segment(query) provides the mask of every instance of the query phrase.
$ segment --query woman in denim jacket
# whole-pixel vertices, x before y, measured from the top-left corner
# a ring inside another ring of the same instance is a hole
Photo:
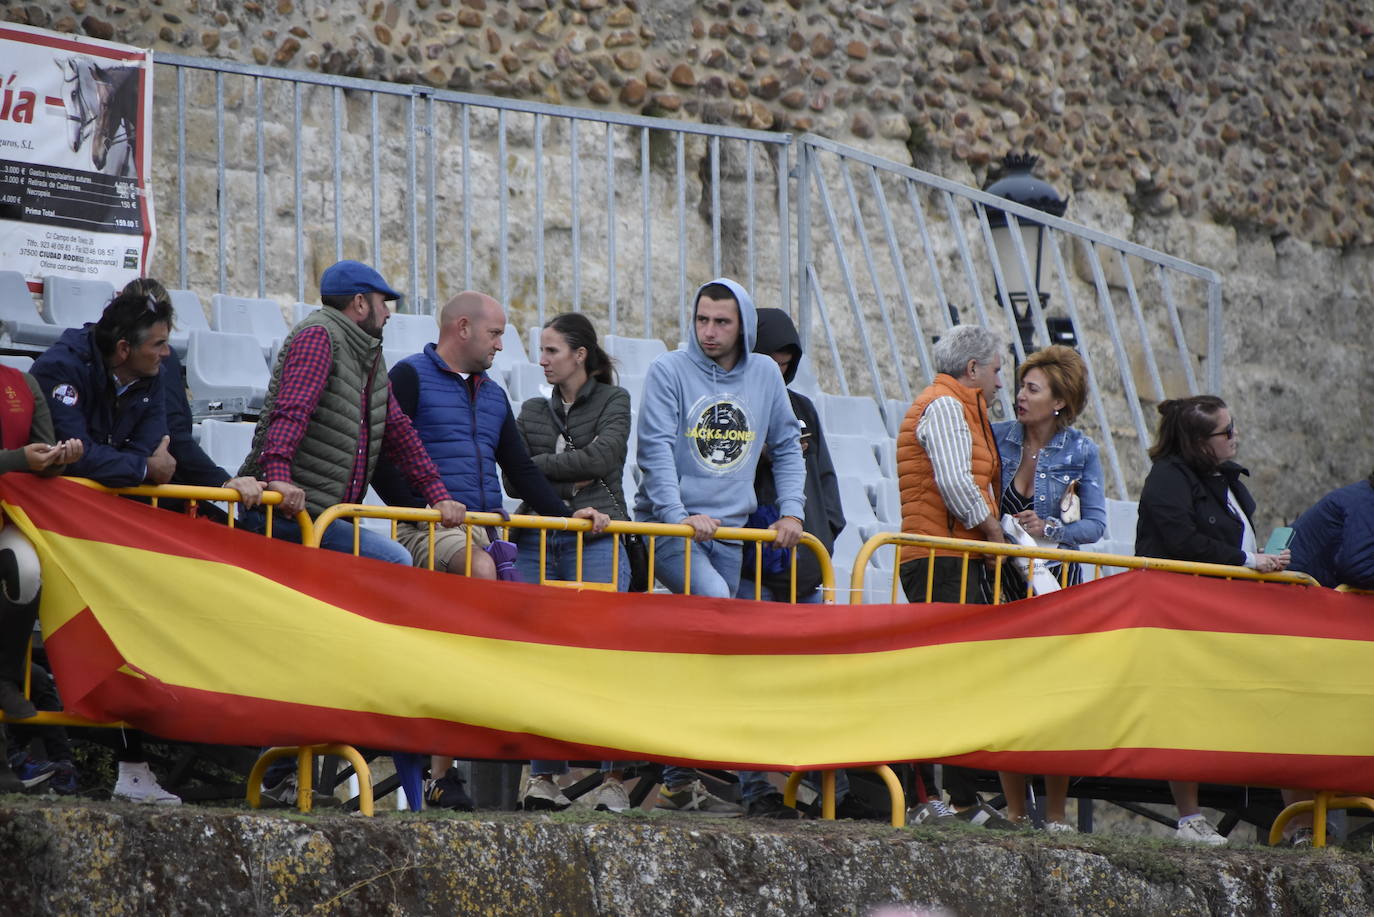
[[[1095,442],[1071,425],[1087,401],[1087,373],[1081,357],[1070,347],[1055,345],[1030,354],[1018,369],[1017,420],[992,425],[1002,466],[1002,512],[1014,515],[1028,533],[1045,545],[1070,550],[1102,539],[1106,528],[1106,508],[1101,464]],[[1065,491],[1074,483],[1080,504],[1080,519],[1066,523],[1059,518]],[[1080,582],[1077,564],[1071,566],[1068,583]]]
[[[1095,442],[1071,426],[1087,401],[1087,372],[1081,356],[1071,348],[1055,345],[1030,354],[1018,369],[1016,421],[993,424],[1002,467],[1001,512],[1013,514],[1027,532],[1049,546],[1070,549],[1100,540],[1106,529],[1106,513],[1102,471]],[[1069,776],[1046,775],[1045,827],[1052,832],[1073,832],[1065,813]],[[1026,823],[1026,776],[999,772],[1006,800],[1007,817],[1014,822]],[[1065,524],[1059,517],[1065,491],[1075,482],[1080,504],[1080,519]],[[1066,582],[1079,582],[1078,564],[1072,564]]]

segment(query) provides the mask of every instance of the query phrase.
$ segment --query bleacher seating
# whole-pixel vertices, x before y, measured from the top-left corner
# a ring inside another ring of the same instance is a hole
[[[212,419],[206,419],[197,425],[199,432],[198,442],[201,447],[210,458],[232,475],[236,474],[251,449],[255,424],[244,422],[231,422]]]
[[[47,275],[44,280],[43,304],[44,314],[47,320],[61,329],[81,327],[84,323],[97,321],[106,306],[115,295],[114,286],[107,281],[79,279]]]
[[[22,372],[28,372],[31,368],[34,361],[32,357],[17,355],[0,355],[0,364],[16,369]]]
[[[385,346],[388,350],[405,351],[405,355],[421,352],[427,344],[436,342],[438,330],[435,317],[428,315],[419,315],[398,313],[391,316],[384,327],[383,336]]]
[[[174,312],[174,321],[175,327],[170,336],[170,345],[180,354],[184,356],[188,349],[190,332],[197,330],[206,331],[211,330],[199,297],[192,290],[167,290]]]
[[[320,304],[311,304],[297,301],[292,307],[292,317],[293,327],[305,318],[312,312],[320,308]]]
[[[507,367],[508,374],[505,388],[514,405],[519,405],[530,398],[537,397],[547,397],[551,391],[540,366],[526,362],[511,362]]]
[[[886,422],[889,436],[896,438],[902,421],[911,405],[910,401],[889,398],[885,401],[886,413]]]
[[[821,392],[814,369],[813,362],[808,354],[804,352],[798,364],[797,371],[789,388],[809,398],[814,402]]]
[[[47,321],[40,313],[23,274],[17,271],[0,271],[0,321],[3,325],[3,334],[8,337],[10,346],[40,350],[55,342],[64,329]]]
[[[614,335],[603,335],[602,340],[603,348],[615,359],[617,371],[623,375],[643,376],[654,359],[667,351],[666,345],[659,339],[634,338]]]
[[[186,367],[188,385],[195,399],[223,399],[241,397],[246,399],[251,409],[260,408],[270,381],[270,373],[263,359],[259,340],[251,335],[212,331],[192,331],[189,338]]]
[[[212,299],[213,328],[217,331],[251,335],[258,341],[264,360],[271,356],[289,331],[280,306],[274,300],[231,296],[216,293]]]
[[[875,399],[865,396],[845,396],[821,394],[816,400],[817,406],[821,413],[826,435],[847,434],[863,436],[872,440],[889,437],[887,428]]]
[[[493,362],[493,374],[506,381],[502,384],[510,391],[511,367],[521,365],[530,365],[530,361],[527,356],[518,331],[513,324],[507,324],[502,340],[502,350],[496,352]]]

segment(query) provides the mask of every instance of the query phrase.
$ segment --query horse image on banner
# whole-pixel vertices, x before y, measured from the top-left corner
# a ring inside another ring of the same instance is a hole
[[[62,99],[67,108],[69,146],[72,152],[79,153],[84,145],[90,143],[90,157],[95,169],[109,175],[128,177],[136,177],[138,84],[139,67],[104,67],[83,56],[56,60],[64,82]]]

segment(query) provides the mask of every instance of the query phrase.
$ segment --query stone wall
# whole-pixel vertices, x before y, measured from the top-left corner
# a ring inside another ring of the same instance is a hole
[[[1365,475],[1374,463],[1374,430],[1365,395],[1374,385],[1367,342],[1374,288],[1374,105],[1374,25],[1356,0],[1263,5],[1231,2],[1048,3],[763,0],[641,3],[634,0],[378,0],[245,2],[172,0],[135,5],[109,0],[0,1],[4,18],[171,51],[713,123],[797,132],[813,130],[970,185],[983,185],[990,163],[1009,148],[1028,148],[1042,157],[1041,174],[1071,198],[1067,217],[1218,270],[1225,277],[1223,394],[1235,408],[1264,528],[1290,519],[1325,490]],[[313,278],[337,251],[366,258],[372,243],[366,202],[350,202],[342,243],[332,238],[332,175],[315,162],[306,173],[305,275]],[[191,286],[215,286],[215,163],[201,153],[188,175]],[[267,294],[288,302],[296,297],[289,183],[276,176],[266,191],[271,216]],[[387,212],[379,259],[389,272],[407,271],[405,157],[390,149],[382,161]],[[705,143],[689,143],[689,288],[710,271],[708,187],[701,174]],[[227,239],[230,291],[251,294],[256,289],[256,227],[234,210]],[[240,116],[229,123],[230,201],[252,200],[252,134]],[[329,128],[325,99],[316,98],[299,124],[271,124],[267,152],[281,171],[293,128],[322,142]],[[652,276],[653,331],[672,343],[677,336],[675,265]],[[158,162],[159,266],[170,272],[176,226],[167,216],[174,176],[165,158]],[[494,276],[494,208],[479,211],[473,247],[483,283]],[[533,279],[524,270],[513,278],[509,302],[518,325],[532,321]],[[655,239],[671,238],[671,187],[654,188]],[[633,304],[645,297],[632,246],[624,256],[621,295]],[[192,92],[189,135],[214,134],[203,87]],[[741,274],[739,223],[726,221],[724,268]],[[545,231],[566,263],[568,212],[556,208]],[[460,287],[464,279],[441,249],[438,300]],[[460,164],[445,150],[440,174],[481,168],[489,186],[493,157]],[[587,289],[603,289],[606,270],[583,241]],[[861,363],[855,336],[838,310],[843,362]],[[582,229],[590,240],[606,233],[605,215],[587,208]],[[450,184],[435,196],[442,226],[459,203]],[[362,169],[367,159],[356,137],[346,137],[347,169]],[[528,256],[529,219],[511,221],[517,250]],[[764,266],[761,300],[775,300],[781,288]],[[604,178],[587,169],[587,200],[604,194]],[[558,303],[569,302],[568,277],[548,277]],[[232,88],[231,112],[242,116],[252,99]],[[365,114],[351,103],[344,116],[352,134]],[[1127,487],[1138,487],[1144,465],[1130,460]],[[642,315],[629,307],[621,319],[642,328]],[[1119,410],[1112,425],[1135,437]],[[738,157],[725,180],[740,182]],[[1141,395],[1149,423],[1154,402]]]
[[[0,912],[17,917],[52,914],[415,915],[581,915],[756,917],[867,917],[890,905],[969,917],[1021,915],[1214,915],[1218,917],[1368,914],[1374,906],[1374,861],[1364,852],[1197,848],[1094,836],[1016,835],[972,829],[898,829],[858,823],[730,823],[715,819],[601,817],[446,816],[354,818],[342,815],[261,815],[188,806],[177,810],[105,804],[22,803],[10,796],[0,812],[0,853],[8,873],[0,888]]]
[[[918,159],[947,152],[979,173],[1009,147],[1034,149],[1046,159],[1046,178],[1079,189],[1110,189],[1144,212],[1195,216],[1333,247],[1374,243],[1374,118],[1374,22],[1362,0],[1254,4],[1243,0],[1015,3],[1007,0],[742,0],[412,0],[232,0],[66,0],[3,0],[4,18],[168,51],[598,107],[798,132],[810,129],[834,138],[908,145]]]

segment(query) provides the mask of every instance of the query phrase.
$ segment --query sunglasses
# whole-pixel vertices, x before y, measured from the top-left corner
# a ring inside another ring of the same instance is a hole
[[[1224,437],[1228,440],[1234,439],[1236,434],[1234,421],[1225,428],[1225,429],[1209,434],[1209,438],[1216,437]]]

